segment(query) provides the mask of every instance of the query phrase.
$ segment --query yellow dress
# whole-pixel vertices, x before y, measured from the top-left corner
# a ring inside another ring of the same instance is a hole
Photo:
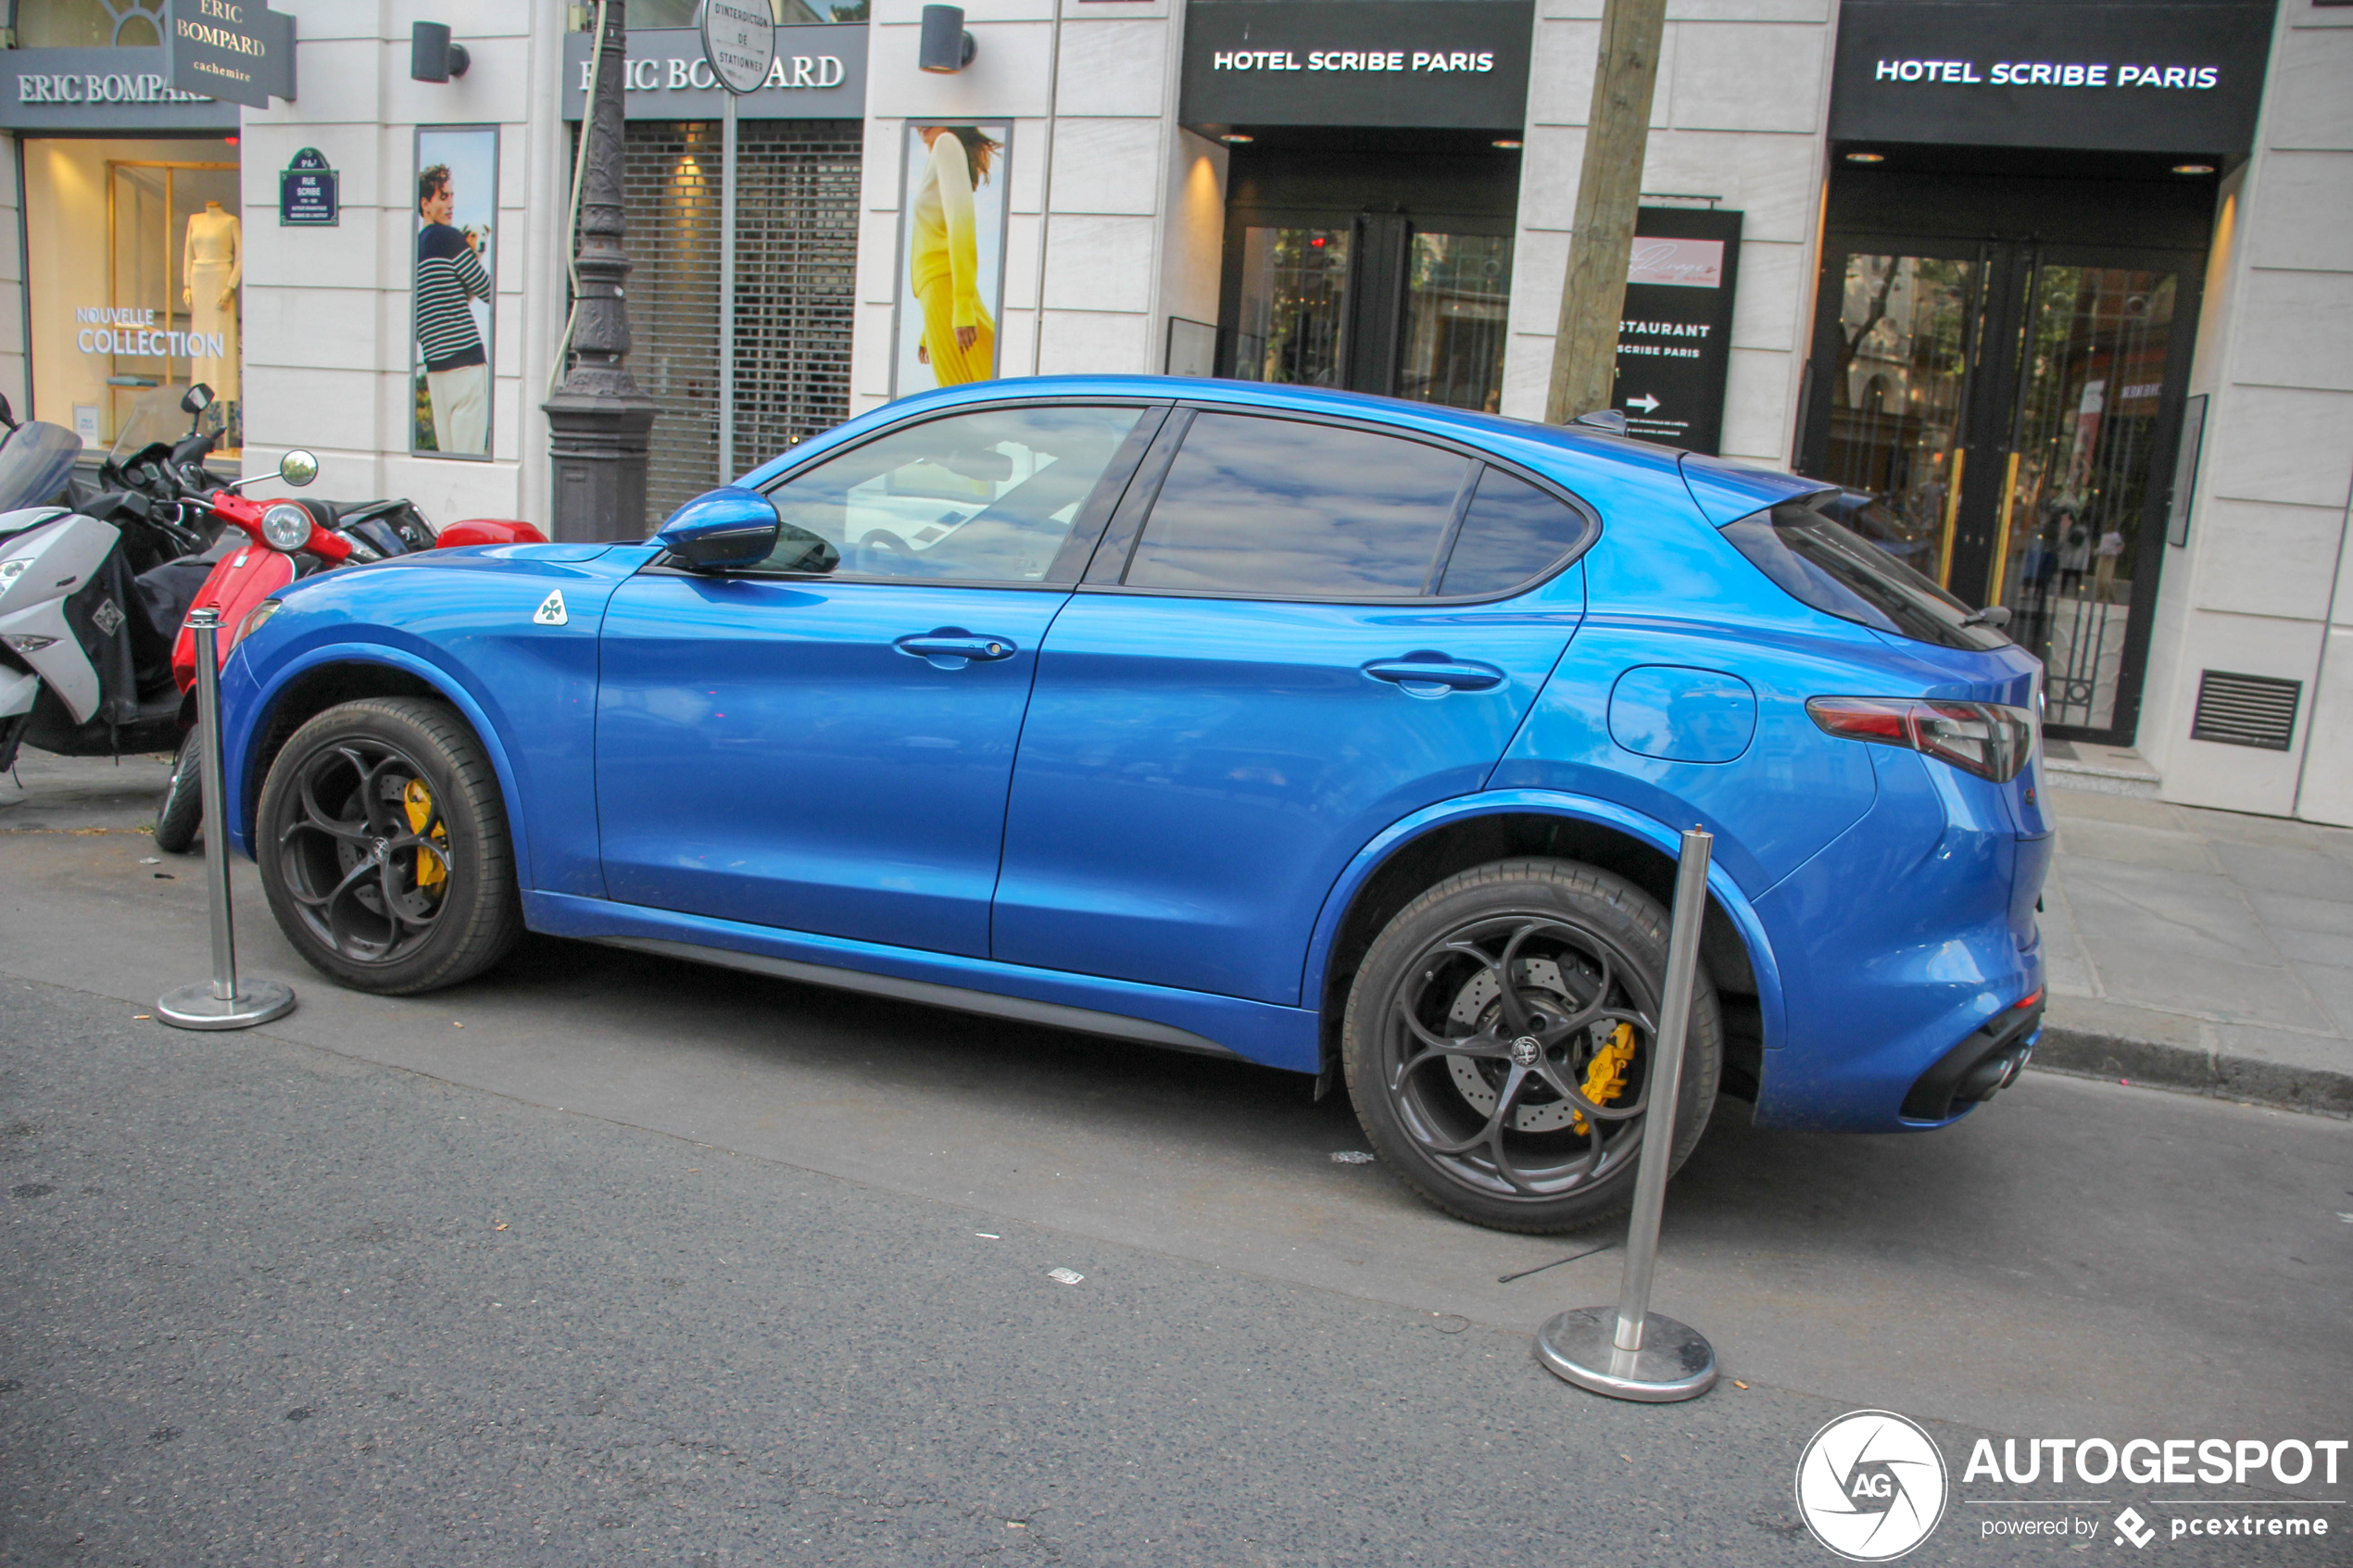
[[[994,374],[994,324],[980,296],[973,182],[963,144],[952,133],[941,133],[929,149],[928,170],[913,206],[910,282],[924,317],[924,341],[937,384],[946,385],[987,380]],[[956,333],[962,326],[977,329],[970,349],[959,346]]]

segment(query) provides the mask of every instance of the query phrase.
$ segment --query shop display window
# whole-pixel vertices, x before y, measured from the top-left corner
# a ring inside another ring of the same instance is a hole
[[[19,48],[73,47],[152,47],[163,44],[165,0],[19,0],[16,18]]]
[[[243,254],[236,146],[226,139],[27,139],[22,145],[33,407],[39,418],[71,428],[88,448],[111,445],[141,395],[157,387],[200,381],[211,385],[226,420],[225,452],[241,446],[241,290]]]

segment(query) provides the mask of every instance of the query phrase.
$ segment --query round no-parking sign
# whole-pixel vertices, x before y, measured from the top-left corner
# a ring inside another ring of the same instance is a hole
[[[699,30],[706,58],[722,86],[740,96],[758,90],[769,76],[774,56],[774,20],[767,0],[703,0],[700,9]]]

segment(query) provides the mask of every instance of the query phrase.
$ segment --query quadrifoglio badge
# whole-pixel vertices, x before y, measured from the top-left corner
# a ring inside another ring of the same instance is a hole
[[[1866,1410],[1841,1416],[1818,1431],[1802,1450],[1795,1479],[1797,1507],[1817,1542],[1848,1562],[1881,1562],[1905,1556],[1930,1537],[1956,1503],[1978,1517],[1962,1523],[1982,1539],[2020,1545],[2041,1538],[2079,1550],[2101,1546],[2133,1554],[2171,1541],[2230,1539],[2259,1554],[2268,1546],[2310,1549],[2334,1531],[2326,1508],[2345,1505],[2345,1498],[2283,1497],[2284,1488],[2337,1487],[2349,1439],[2033,1437],[1974,1440],[1956,1490],[1935,1440],[1919,1424],[1893,1411]],[[2246,1488],[2257,1496],[2198,1496],[2199,1487]],[[2157,1488],[2158,1495],[2129,1499],[2116,1494],[2123,1488]]]

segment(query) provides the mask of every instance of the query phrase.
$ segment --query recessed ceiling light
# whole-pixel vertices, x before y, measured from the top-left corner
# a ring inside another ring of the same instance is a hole
[[[1524,145],[1520,139],[1505,138],[1500,138],[1493,141],[1491,144],[1495,148],[1506,150],[1518,150]]]
[[[2185,163],[2173,166],[2172,172],[2183,175],[2195,176],[2215,173],[2215,166],[2202,163]]]
[[[1885,161],[1885,155],[1874,152],[1851,151],[1844,155],[1846,161],[1858,164],[1878,164]]]
[[[1245,144],[1254,141],[1254,137],[1249,133],[1228,132],[1221,135],[1219,139],[1227,144]]]

